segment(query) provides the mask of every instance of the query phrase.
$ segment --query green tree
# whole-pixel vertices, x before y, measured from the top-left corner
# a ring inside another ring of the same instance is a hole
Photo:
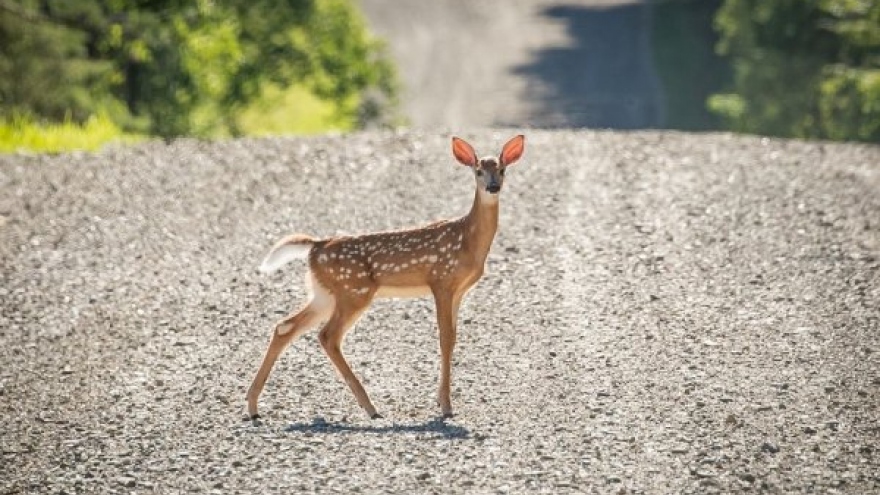
[[[16,4],[0,0],[0,117],[10,117],[14,115],[36,115],[57,121],[69,118],[81,122],[102,106],[119,108],[109,94],[112,83],[112,65],[104,60],[89,57],[88,34],[82,30],[59,23],[47,22],[45,15],[36,10],[35,2]]]
[[[378,90],[394,99],[394,72],[380,44],[371,39],[352,4],[341,0],[157,0],[81,0],[73,3],[65,0],[0,0],[0,116],[21,112],[55,121],[67,115],[80,121],[95,113],[106,113],[127,129],[165,136],[192,134],[204,136],[238,134],[235,113],[258,96],[265,85],[288,86],[297,84],[334,103],[340,112],[354,115],[363,94]]]
[[[716,26],[722,36],[717,50],[731,59],[734,71],[734,87],[729,93],[714,95],[709,101],[710,108],[724,118],[730,128],[739,131],[793,137],[880,141],[880,2],[872,0],[726,0],[716,16]]]

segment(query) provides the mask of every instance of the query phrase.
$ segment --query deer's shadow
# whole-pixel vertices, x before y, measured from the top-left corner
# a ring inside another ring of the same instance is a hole
[[[444,418],[439,417],[422,423],[412,424],[370,425],[360,425],[344,423],[328,422],[321,418],[316,418],[310,423],[300,422],[292,423],[285,427],[282,431],[294,433],[332,434],[351,433],[396,434],[435,434],[438,438],[455,439],[464,439],[471,438],[470,430],[462,426],[447,423]]]

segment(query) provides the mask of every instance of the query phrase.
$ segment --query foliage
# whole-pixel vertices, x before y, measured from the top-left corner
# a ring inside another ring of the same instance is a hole
[[[44,116],[49,119],[59,121],[69,117],[77,121],[85,121],[94,109],[103,106],[112,106],[113,99],[109,94],[112,67],[107,61],[89,58],[86,33],[62,24],[41,22],[41,17],[31,10],[19,5],[0,3],[0,116],[10,116],[24,113]]]
[[[710,108],[722,116],[731,128],[740,131],[784,136],[880,142],[880,2],[872,0],[726,0],[716,17],[716,26],[722,35],[717,50],[731,58],[734,70],[734,86],[731,92],[712,96],[709,101]]]
[[[295,86],[308,102],[317,98],[334,109],[337,121],[355,120],[362,93],[380,90],[393,102],[396,89],[394,73],[381,44],[369,37],[363,22],[350,2],[343,0],[151,0],[41,0],[0,0],[0,115],[25,114],[41,120],[58,121],[68,115],[75,122],[85,122],[91,115],[104,114],[126,130],[165,136],[187,135],[210,136],[236,135],[242,132],[238,116],[263,95],[266,87],[284,88]]]
[[[95,150],[110,142],[119,141],[130,141],[137,140],[136,136],[124,135],[118,126],[107,117],[100,115],[90,117],[82,123],[77,123],[67,119],[61,123],[43,124],[35,123],[25,116],[17,115],[10,118],[0,118],[0,152],[13,152],[26,150],[44,152],[59,152],[73,149],[86,150]]]

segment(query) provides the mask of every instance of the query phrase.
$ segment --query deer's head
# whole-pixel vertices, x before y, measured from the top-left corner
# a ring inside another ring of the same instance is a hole
[[[460,163],[471,168],[474,172],[478,189],[494,195],[499,193],[503,184],[506,167],[517,161],[523,155],[525,139],[523,135],[519,135],[507,141],[498,157],[490,156],[478,159],[473,147],[465,141],[456,137],[452,137],[452,146],[453,154]]]

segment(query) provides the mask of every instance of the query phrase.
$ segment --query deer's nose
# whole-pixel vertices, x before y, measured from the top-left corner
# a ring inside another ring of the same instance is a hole
[[[487,186],[486,190],[489,192],[494,194],[499,192],[501,188],[502,187],[498,184],[496,183],[492,183]]]

